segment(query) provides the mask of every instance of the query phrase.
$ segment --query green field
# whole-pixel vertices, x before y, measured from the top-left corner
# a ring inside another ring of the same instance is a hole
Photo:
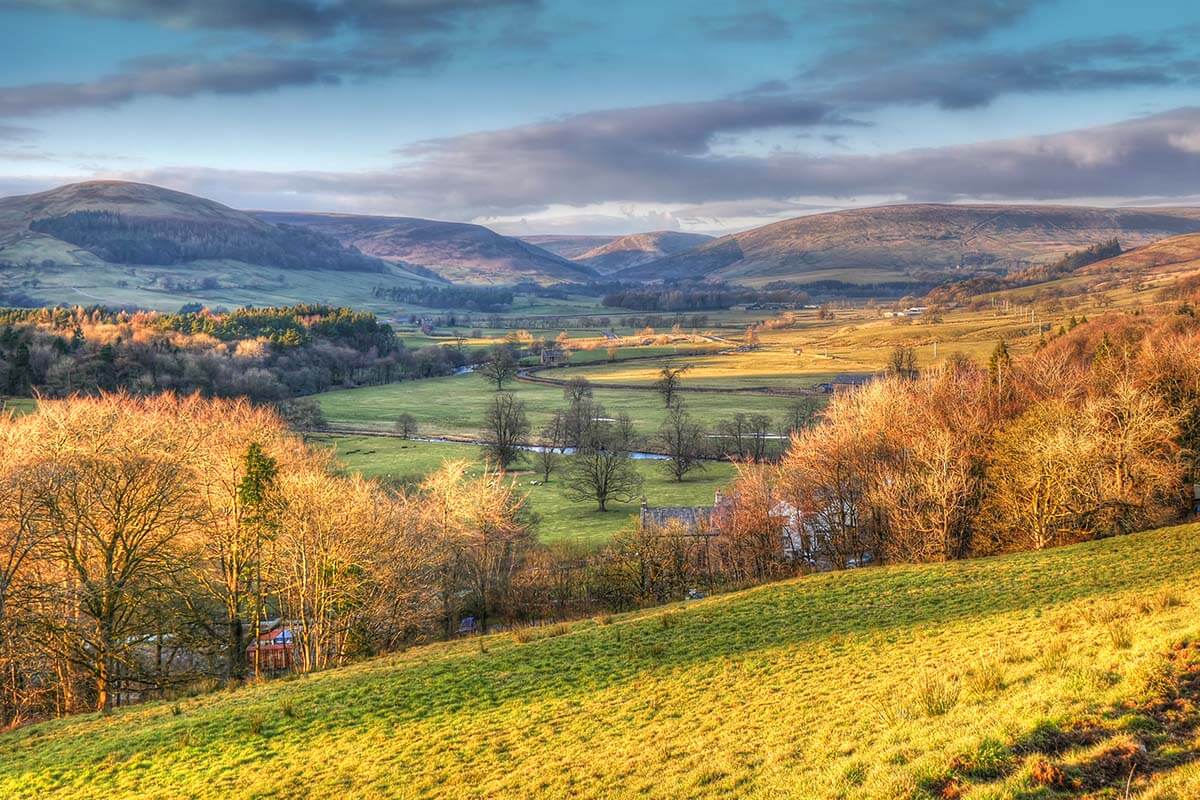
[[[88,715],[25,727],[0,737],[0,795],[9,798],[427,798],[525,797],[982,798],[1131,797],[1180,800],[1200,796],[1199,647],[1186,645],[1200,633],[1200,529],[1194,524],[1041,552],[941,565],[888,567],[813,576],[665,609],[582,622],[533,637],[506,634],[428,646],[301,679],[119,710],[109,718]],[[1062,780],[1063,791],[1038,784],[1035,775]]]
[[[328,392],[315,396],[330,422],[369,429],[389,429],[401,413],[411,413],[417,418],[422,436],[447,436],[478,437],[486,408],[496,392],[479,375],[465,374],[454,376]],[[710,427],[738,412],[767,414],[774,419],[781,420],[789,398],[745,394],[685,393],[684,398],[690,412]],[[665,417],[662,398],[654,391],[597,387],[594,396],[610,414],[629,413],[641,435],[653,435]],[[551,385],[514,382],[507,385],[525,404],[535,432],[559,409],[565,406],[561,389]],[[558,376],[568,370],[558,370],[553,373]]]
[[[561,491],[565,478],[561,475],[554,475],[549,484],[534,485],[542,476],[518,468],[513,477],[521,492],[527,495],[529,508],[538,515],[537,532],[540,541],[571,541],[590,547],[605,543],[621,528],[629,526],[639,507],[639,500],[627,504],[611,503],[609,512],[597,512],[593,504],[567,500]],[[346,468],[368,477],[413,482],[448,460],[466,460],[482,467],[480,446],[468,444],[418,442],[378,436],[313,437],[314,443],[331,445]],[[730,482],[735,468],[727,462],[710,462],[704,471],[692,473],[684,482],[675,482],[666,475],[658,461],[640,460],[635,463],[645,479],[644,494],[650,505],[712,505],[715,490]]]

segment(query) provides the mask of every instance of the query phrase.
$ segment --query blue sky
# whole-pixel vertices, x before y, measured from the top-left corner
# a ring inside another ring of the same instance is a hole
[[[1117,3],[1023,0],[853,0],[845,2],[569,2],[525,0],[0,0],[0,194],[23,193],[91,177],[142,180],[208,196],[237,207],[364,212],[478,221],[508,232],[624,232],[654,228],[723,232],[813,211],[881,202],[1084,202],[1110,205],[1200,203],[1200,6],[1176,0]]]

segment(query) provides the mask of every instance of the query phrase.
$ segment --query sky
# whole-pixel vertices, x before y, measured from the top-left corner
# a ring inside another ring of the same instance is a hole
[[[1143,0],[1132,4],[1094,0],[744,0],[725,3],[661,0],[0,0],[0,195],[22,194],[89,179],[137,180],[197,194],[240,208],[382,214],[477,222],[507,233],[624,233],[662,228],[721,234],[811,212],[893,202],[1043,202],[1118,205],[1200,204],[1200,5],[1191,0]]]

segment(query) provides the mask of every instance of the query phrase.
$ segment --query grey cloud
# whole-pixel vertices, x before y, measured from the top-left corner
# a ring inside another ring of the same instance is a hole
[[[791,35],[791,24],[787,19],[769,10],[758,10],[739,14],[697,17],[696,22],[706,34],[716,39],[727,39],[749,41],[761,41],[785,39]]]
[[[851,69],[888,64],[940,46],[979,42],[994,32],[1011,26],[1038,4],[1038,0],[895,0],[849,0],[849,2],[820,6],[813,15],[832,24],[840,44],[819,62],[812,74],[819,74],[834,69]]]
[[[1194,79],[1200,72],[1195,61],[1172,58],[1173,48],[1168,42],[1150,42],[1123,36],[1092,40],[1060,42],[1025,52],[982,53],[897,66],[843,83],[831,90],[828,96],[847,102],[876,105],[933,102],[946,109],[964,109],[987,105],[1003,94],[1018,93],[1080,91],[1168,85]]]
[[[328,3],[321,0],[174,0],[0,0],[0,9],[33,9],[100,17],[150,22],[179,29],[238,30],[284,39],[314,39],[332,36],[344,28],[404,30],[408,33],[451,29],[457,16],[498,7],[532,5],[535,0],[334,0]]]
[[[20,141],[33,138],[40,132],[35,129],[22,126],[6,125],[0,124],[0,141]]]
[[[275,57],[254,52],[244,52],[219,60],[192,61],[173,57],[146,58],[128,63],[123,71],[91,81],[76,83],[48,83],[0,88],[0,117],[20,117],[72,109],[117,106],[145,96],[185,98],[203,94],[243,95],[289,87],[337,84],[347,75],[363,74],[380,66],[375,62],[364,63],[334,55]],[[391,72],[403,68],[424,69],[444,58],[444,50],[433,46],[415,46],[405,50],[393,50],[385,68]]]
[[[1192,196],[1200,182],[1200,108],[1183,108],[1168,113],[1072,132],[959,146],[913,150],[877,156],[845,155],[815,157],[797,153],[728,157],[680,145],[644,144],[628,150],[612,147],[577,147],[575,137],[566,133],[575,120],[426,144],[420,156],[394,170],[363,173],[275,173],[177,169],[138,173],[131,177],[207,194],[245,206],[270,207],[293,202],[297,192],[308,206],[465,219],[534,213],[554,204],[582,207],[604,201],[694,205],[752,200],[844,203],[863,196],[891,197],[913,201],[1109,199],[1113,202],[1140,197]]]

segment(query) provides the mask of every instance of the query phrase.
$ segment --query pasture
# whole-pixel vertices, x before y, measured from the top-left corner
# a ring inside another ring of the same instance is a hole
[[[0,795],[17,800],[316,797],[407,798],[675,798],[994,798],[1125,797],[1165,800],[1200,796],[1198,714],[1200,527],[1188,525],[1051,550],[939,565],[882,567],[817,575],[659,609],[427,646],[306,677],[120,709],[110,717],[86,715],[28,726],[0,737]]]
[[[631,525],[640,505],[639,498],[627,503],[611,503],[608,512],[596,512],[594,503],[568,500],[562,493],[565,475],[556,472],[549,483],[543,483],[530,462],[510,471],[519,491],[526,496],[528,508],[537,516],[536,533],[542,542],[563,542],[589,549],[605,544],[618,531]],[[346,470],[361,473],[364,477],[413,484],[448,460],[467,461],[475,465],[475,473],[482,469],[481,447],[473,444],[410,441],[392,437],[368,436],[313,436],[314,443],[330,446]],[[729,462],[708,462],[704,470],[689,474],[683,482],[676,482],[667,475],[657,460],[637,460],[636,465],[644,480],[643,493],[650,505],[712,505],[715,491],[732,480],[735,469]]]

